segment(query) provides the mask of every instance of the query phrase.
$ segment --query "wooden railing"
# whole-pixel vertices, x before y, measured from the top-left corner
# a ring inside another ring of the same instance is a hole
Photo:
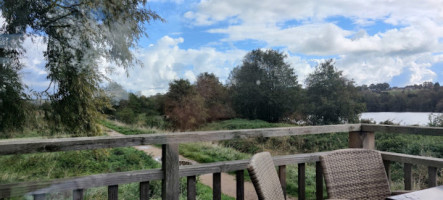
[[[102,174],[58,180],[5,184],[0,185],[0,199],[28,194],[33,195],[35,199],[44,199],[47,193],[66,191],[73,191],[73,199],[83,199],[83,190],[90,188],[104,186],[108,186],[108,200],[118,199],[118,185],[136,182],[140,183],[140,199],[149,199],[149,181],[162,180],[162,199],[175,200],[179,198],[179,177],[187,177],[187,191],[188,199],[196,199],[196,176],[204,174],[213,174],[213,199],[221,199],[221,172],[236,172],[237,190],[237,199],[244,199],[244,171],[247,167],[249,160],[240,160],[183,166],[179,166],[178,144],[190,142],[215,141],[256,137],[274,137],[343,132],[349,132],[349,147],[375,149],[375,132],[398,133],[438,136],[443,136],[443,128],[377,125],[357,124],[347,124],[345,125],[316,126],[261,129],[222,131],[190,132],[106,137],[65,138],[59,139],[24,139],[0,141],[0,155],[22,154],[26,153],[68,151],[73,150],[83,150],[158,144],[162,144],[162,169],[143,170],[135,171]],[[323,180],[322,171],[319,161],[319,156],[328,152],[311,153],[281,156],[275,156],[274,160],[283,189],[286,195],[286,165],[298,165],[298,199],[305,199],[305,171],[306,163],[315,163],[316,171],[316,199],[323,199]],[[388,176],[391,162],[399,162],[404,163],[404,186],[407,190],[412,188],[412,165],[423,165],[428,166],[429,187],[435,186],[437,182],[437,170],[443,167],[443,159],[386,152],[381,152]]]

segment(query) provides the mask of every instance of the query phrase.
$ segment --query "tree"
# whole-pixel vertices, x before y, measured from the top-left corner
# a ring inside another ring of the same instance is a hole
[[[237,114],[250,119],[260,119],[272,122],[278,121],[286,115],[290,114],[295,110],[297,103],[297,95],[300,87],[297,81],[297,77],[289,64],[285,62],[286,55],[281,52],[274,50],[262,50],[258,49],[250,52],[244,57],[242,65],[234,68],[230,75],[229,80],[230,88],[232,92],[232,97],[233,107]]]
[[[201,74],[197,78],[196,84],[195,86],[197,91],[201,97],[203,97],[208,113],[208,121],[211,121],[223,119],[228,119],[234,117],[234,112],[231,107],[230,102],[228,90],[219,80],[214,74],[206,72]]]
[[[118,105],[121,99],[126,100],[127,100],[129,96],[128,92],[119,84],[115,82],[110,82],[104,89],[105,92],[108,97],[112,99],[111,100],[112,105]]]
[[[180,79],[174,81],[169,84],[169,90],[166,95],[165,104],[165,114],[168,119],[173,123],[175,127],[183,131],[193,129],[206,122],[207,116],[207,111],[204,105],[204,100],[196,91],[194,86],[187,80]]]
[[[305,114],[309,117],[309,121],[313,124],[336,124],[348,122],[358,122],[358,115],[365,110],[365,105],[360,102],[356,88],[354,85],[353,81],[348,80],[343,76],[341,71],[337,71],[332,60],[327,60],[317,66],[314,72],[308,76],[306,80],[307,104],[305,107]]]
[[[162,19],[154,12],[145,8],[146,0],[113,0],[105,1],[99,0],[65,1],[52,0],[44,1],[24,0],[20,1],[10,0],[1,0],[2,15],[6,19],[8,34],[14,33],[39,35],[47,39],[47,49],[45,55],[47,61],[46,66],[48,77],[55,86],[56,90],[54,94],[47,94],[51,101],[54,114],[52,119],[55,123],[63,125],[59,130],[67,130],[76,135],[97,135],[96,122],[100,113],[96,108],[101,106],[102,102],[96,99],[97,95],[101,93],[99,85],[103,77],[98,68],[100,59],[105,59],[112,63],[126,68],[137,62],[130,50],[136,46],[137,40],[145,33],[144,23],[157,19]]]
[[[15,51],[1,48],[0,51],[0,58],[7,58],[11,59],[7,62],[1,62],[0,65],[0,137],[5,137],[7,132],[14,130],[21,129],[25,122],[26,118],[27,104],[26,99],[28,99],[27,95],[24,93],[24,89],[19,78],[18,71],[21,67],[19,62],[17,56],[14,55]]]

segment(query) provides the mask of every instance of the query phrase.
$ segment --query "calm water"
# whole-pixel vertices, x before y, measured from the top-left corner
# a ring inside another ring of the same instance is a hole
[[[434,117],[442,113],[415,112],[367,112],[361,114],[361,119],[372,119],[372,120],[377,122],[378,125],[378,123],[383,121],[390,120],[401,125],[417,125],[424,126],[428,125],[429,121],[429,116],[433,114]]]

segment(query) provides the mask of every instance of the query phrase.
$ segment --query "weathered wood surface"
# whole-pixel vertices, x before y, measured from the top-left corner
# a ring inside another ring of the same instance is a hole
[[[286,165],[281,165],[283,166],[279,166],[278,170],[278,174],[280,182],[282,189],[285,199],[286,199],[287,194],[286,187],[287,189],[286,174]]]
[[[174,200],[178,200],[180,191],[179,186],[180,181],[179,172],[179,152],[178,148],[179,148],[178,144],[163,144],[162,147],[162,169],[163,173],[162,188],[162,199]]]
[[[298,166],[298,198],[299,200],[303,200],[306,199],[305,188],[306,190],[306,184],[305,167],[305,163],[299,163]]]
[[[33,199],[36,200],[45,200],[46,198],[46,194],[35,194],[34,196],[33,194]]]
[[[244,200],[245,195],[244,194],[244,170],[240,170],[236,171],[236,199],[239,200]]]
[[[221,193],[222,195],[221,189],[222,185],[221,180],[221,173],[214,173],[213,176],[213,200],[221,200]]]
[[[18,196],[26,194],[31,194],[48,193],[79,189],[97,187],[112,185],[132,183],[133,182],[140,182],[152,180],[158,180],[163,179],[163,175],[161,169],[155,169],[151,170],[145,170],[126,172],[122,172],[103,174],[93,175],[82,177],[66,179],[61,179],[50,181],[27,182],[23,183],[18,183],[4,184],[0,185],[0,199],[12,196]]]
[[[403,168],[404,174],[404,189],[407,190],[412,190],[412,164],[408,163],[404,163],[404,170]]]
[[[164,178],[162,169],[154,169],[152,170],[145,170],[126,172],[122,172],[103,174],[94,175],[82,177],[49,181],[30,182],[20,183],[4,184],[0,185],[0,198],[23,195],[29,193],[47,193],[79,189],[97,187],[111,185],[125,184],[135,182],[142,182],[154,180],[160,180]],[[194,176],[199,176],[197,175],[245,170],[250,160],[237,160],[235,161],[228,161],[194,165],[180,166],[179,173],[179,177]],[[319,155],[327,153],[328,152],[318,152],[316,153],[300,154],[274,157],[274,162],[276,166],[301,163],[314,162],[319,161]]]
[[[349,148],[358,148],[371,149],[375,149],[375,136],[374,132],[366,132],[358,131],[356,132],[349,132],[349,142],[348,144]]]
[[[410,134],[425,135],[436,136],[443,136],[443,128],[439,127],[427,127],[407,126],[386,125],[365,124],[361,124],[361,131],[366,132],[382,132],[389,133]]]
[[[316,199],[319,200],[323,200],[323,170],[321,164],[321,162],[316,162]]]
[[[144,181],[146,182],[140,182],[139,186],[140,200],[149,200],[149,196],[150,190],[149,185],[149,181]]]
[[[118,185],[110,185],[112,186],[108,186],[108,200],[118,200]]]
[[[391,174],[390,169],[391,161],[389,160],[383,160],[383,162],[385,170],[388,180],[389,185],[391,185]]]
[[[134,182],[142,182],[154,180],[159,180],[163,179],[163,171],[160,169],[154,169],[150,170],[143,170],[127,172],[122,172],[94,175],[82,177],[49,181],[43,181],[22,183],[0,184],[0,199],[5,197],[16,196],[27,194],[48,193],[79,189],[131,183]],[[197,175],[243,170],[247,168],[249,160],[238,160],[234,161],[229,161],[204,164],[200,164],[184,166],[180,166],[179,173],[179,177],[192,176],[199,176]],[[383,159],[393,161],[420,165],[431,166],[439,168],[443,168],[443,159],[428,157],[415,156],[404,154],[385,152],[381,152]],[[282,156],[278,156],[272,157],[276,166],[287,165],[302,163],[311,163],[319,161],[319,156],[329,152],[319,152],[315,153],[301,154]]]
[[[197,193],[196,192],[196,176],[188,176],[187,179],[187,200],[195,200],[196,198]]]
[[[177,133],[146,134],[138,135],[116,136],[85,137],[71,138],[47,139],[22,139],[0,140],[0,155],[19,154],[41,152],[51,152],[75,150],[84,150],[104,148],[122,147],[157,144],[186,143],[191,142],[214,141],[227,140],[240,138],[261,137],[274,137],[300,135],[316,134],[342,132],[360,131],[360,124],[346,124],[344,125],[310,126],[300,127],[287,127],[279,128],[257,129],[230,130],[222,131],[181,132]]]
[[[77,189],[73,191],[73,200],[83,200],[83,189]]]
[[[419,156],[404,154],[388,152],[380,152],[382,155],[383,160],[396,161],[394,162],[408,163],[412,164],[428,166],[440,168],[443,168],[443,159],[441,158],[427,157],[423,156]]]
[[[437,168],[435,167],[428,167],[428,186],[429,188],[434,187],[438,186],[437,185]]]

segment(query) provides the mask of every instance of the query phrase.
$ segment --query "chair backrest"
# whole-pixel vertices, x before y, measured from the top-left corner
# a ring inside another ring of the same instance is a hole
[[[382,159],[381,154],[377,151],[365,149],[344,149],[335,151],[320,157],[321,164],[322,166],[329,198],[334,199],[384,199],[390,195],[389,185]]]
[[[272,157],[269,152],[263,152],[254,155],[251,159],[249,164],[248,169],[249,174],[257,193],[258,198],[261,200],[285,200],[283,192],[275,167]]]

